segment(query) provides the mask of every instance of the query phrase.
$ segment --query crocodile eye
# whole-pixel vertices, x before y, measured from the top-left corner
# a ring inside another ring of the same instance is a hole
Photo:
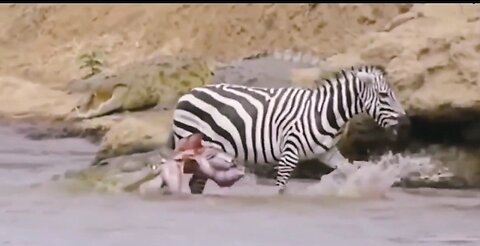
[[[108,162],[106,161],[102,161],[93,165],[96,166],[104,166],[108,164]]]

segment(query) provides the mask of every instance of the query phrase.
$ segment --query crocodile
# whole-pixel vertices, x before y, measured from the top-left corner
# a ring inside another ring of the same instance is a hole
[[[245,170],[243,166],[238,165],[233,157],[221,151],[207,147],[203,147],[200,142],[202,138],[200,134],[193,134],[181,141],[175,151],[165,154],[166,149],[158,149],[149,152],[118,156],[105,159],[91,165],[84,169],[66,171],[63,177],[54,176],[54,180],[70,183],[76,186],[90,187],[97,191],[114,192],[138,192],[143,195],[153,192],[174,193],[181,192],[182,174],[197,174],[211,179],[221,187],[230,187],[245,175]],[[169,158],[165,158],[168,154]]]
[[[230,83],[254,86],[263,86],[274,87],[291,85],[291,70],[298,69],[308,69],[313,68],[318,70],[318,65],[323,64],[321,58],[310,54],[286,50],[281,52],[259,51],[227,63],[222,63],[217,61],[195,57],[159,55],[143,61],[130,63],[121,67],[115,72],[103,72],[86,79],[71,81],[68,86],[68,93],[83,93],[83,96],[66,118],[87,119],[102,116],[120,111],[135,111],[154,107],[166,109],[173,107],[178,98],[193,88],[207,84],[224,83]]]
[[[67,87],[68,93],[80,93],[84,94],[66,118],[82,119],[86,119],[103,116],[109,114],[120,111],[132,111],[155,107],[168,107],[173,105],[179,97],[187,92],[192,88],[207,84],[213,76],[213,63],[206,59],[202,59],[197,57],[176,57],[164,55],[160,55],[149,59],[137,62],[130,63],[121,67],[115,72],[103,72],[86,79],[76,80],[71,81]]]
[[[332,70],[328,66],[323,58],[313,55],[308,52],[296,52],[288,49],[281,51],[276,50],[272,51],[265,50],[254,52],[226,64],[216,65],[215,74],[212,80],[212,84],[223,83],[235,84],[258,87],[269,87],[274,88],[291,86],[296,84],[292,76],[295,71],[304,70],[310,70],[314,73],[312,80],[316,80],[323,73],[328,70]]]

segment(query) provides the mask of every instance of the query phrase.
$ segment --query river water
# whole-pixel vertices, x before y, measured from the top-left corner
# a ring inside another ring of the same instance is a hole
[[[464,191],[421,189],[407,191],[397,188],[389,188],[386,171],[381,172],[372,167],[363,169],[358,175],[338,187],[328,183],[304,182],[292,180],[289,184],[289,193],[281,197],[276,195],[274,186],[256,184],[254,177],[248,176],[230,189],[220,189],[209,182],[204,196],[178,196],[143,198],[135,194],[109,194],[94,192],[68,192],[64,189],[37,185],[47,182],[53,174],[63,174],[67,169],[77,169],[87,165],[93,156],[97,147],[81,139],[29,140],[10,128],[2,127],[0,133],[0,245],[30,246],[121,245],[148,245],[163,246],[192,245],[356,245],[380,246],[397,245],[480,245],[480,193],[473,191]]]

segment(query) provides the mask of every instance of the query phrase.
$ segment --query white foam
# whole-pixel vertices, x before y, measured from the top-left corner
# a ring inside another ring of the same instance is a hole
[[[389,152],[376,161],[356,161],[350,166],[346,166],[335,170],[327,175],[324,175],[320,181],[307,189],[306,193],[310,195],[335,196],[344,197],[363,198],[367,197],[371,198],[375,198],[385,197],[386,193],[391,189],[392,185],[403,177],[416,173],[420,175],[425,175],[432,172],[436,166],[430,157],[425,155],[411,155],[393,154]]]

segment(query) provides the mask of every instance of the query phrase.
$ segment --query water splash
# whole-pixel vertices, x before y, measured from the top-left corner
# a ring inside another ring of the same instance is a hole
[[[426,176],[431,177],[433,173],[438,173],[437,165],[430,156],[423,154],[393,154],[390,152],[382,156],[378,160],[366,161],[354,161],[352,165],[346,165],[341,167],[322,177],[320,181],[307,189],[306,194],[313,195],[332,196],[354,198],[383,198],[391,188],[393,184],[402,178],[414,176]],[[448,172],[443,169],[443,173]]]

